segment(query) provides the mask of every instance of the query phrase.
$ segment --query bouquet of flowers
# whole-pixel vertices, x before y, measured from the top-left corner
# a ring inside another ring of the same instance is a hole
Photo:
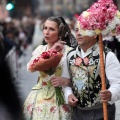
[[[120,13],[117,9],[116,5],[114,4],[112,0],[98,0],[98,2],[94,3],[89,9],[85,11],[79,16],[78,16],[77,20],[78,18],[78,25],[80,33],[85,36],[93,36],[97,34],[102,33],[104,35],[108,34],[110,32],[115,32],[116,34],[120,34]]]
[[[43,71],[50,76],[54,74],[55,70],[61,59],[63,55],[61,55],[63,54],[56,51],[51,49],[51,50],[44,52],[39,56],[33,60],[33,64],[32,62],[31,67],[37,69],[35,70]],[[58,105],[60,105],[64,104],[64,100],[63,96],[61,92],[61,88],[59,87],[55,87],[56,97]]]
[[[56,68],[60,61],[62,57],[62,54],[54,50],[48,50],[50,51],[43,52],[41,55],[34,59],[32,64],[31,67],[33,67],[37,70],[42,71],[46,71],[51,69],[52,68]]]

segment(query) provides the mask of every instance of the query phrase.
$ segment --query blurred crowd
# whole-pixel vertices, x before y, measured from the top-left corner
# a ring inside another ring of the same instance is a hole
[[[4,20],[5,21],[0,21],[0,30],[4,39],[3,38],[3,42],[5,47],[5,55],[7,55],[10,50],[14,47],[16,48],[16,53],[18,57],[19,57],[24,54],[24,52],[28,45],[32,45],[33,49],[34,49],[39,45],[44,43],[43,40],[42,26],[46,18],[40,17],[38,16],[34,18],[23,16],[23,18],[21,20],[17,19],[13,19],[9,17]],[[103,41],[104,45],[110,48],[117,56],[120,61],[120,35],[117,36],[113,34],[108,34],[110,35],[103,36]],[[75,18],[72,19],[66,18],[65,19],[70,28],[73,35],[75,36]]]
[[[10,18],[9,16],[8,18],[6,18],[4,22],[3,20],[0,24],[0,28],[3,34],[4,40],[3,38],[3,42],[5,46],[5,54],[7,54],[14,46],[16,49],[16,51],[19,56],[21,56],[22,52],[23,54],[23,49],[25,49],[29,43],[30,45],[32,41],[32,37],[34,30],[34,23],[32,19],[27,19],[25,16],[21,21],[19,20]]]
[[[6,21],[1,21],[0,24],[0,31],[3,33],[4,41],[3,40],[5,47],[5,54],[7,54],[10,49],[14,46],[16,47],[16,51],[19,56],[21,56],[24,52],[24,51],[30,43],[33,47],[33,49],[37,47],[38,45],[43,44],[43,37],[42,30],[42,26],[46,18],[44,17],[42,17],[38,16],[34,18],[23,16],[23,18],[21,20],[17,19],[13,19],[9,17],[4,20]],[[73,19],[66,18],[66,22],[67,22],[70,28],[73,35],[74,36],[75,36],[75,32],[74,29],[75,25],[75,21],[74,17]],[[77,44],[75,43],[70,43],[73,44]],[[73,40],[72,42],[74,42]]]
[[[23,54],[24,54],[24,50],[26,49],[28,45],[32,45],[34,50],[38,45],[43,44],[43,39],[42,26],[44,22],[45,18],[38,17],[34,18],[24,16],[21,20],[15,19],[13,19],[9,17],[4,20],[6,21],[1,21],[0,24],[0,30],[3,34],[4,39],[3,42],[5,46],[5,52],[6,56],[7,54],[12,48],[13,47],[17,48],[16,49],[16,52],[19,57]],[[66,22],[68,23],[70,28],[73,35],[75,36],[74,26],[75,22],[75,19],[71,20],[67,18],[66,17]]]

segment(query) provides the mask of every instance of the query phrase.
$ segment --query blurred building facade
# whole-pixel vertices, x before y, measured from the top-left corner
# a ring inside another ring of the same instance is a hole
[[[26,16],[43,16],[60,15],[65,16],[72,17],[74,13],[78,13],[79,14],[84,10],[85,10],[91,6],[91,4],[92,4],[98,0],[0,0],[0,19],[4,19],[6,16],[10,15],[10,16],[19,18],[25,15]],[[15,6],[13,10],[11,11],[7,11],[5,7],[8,2],[13,2]],[[120,11],[120,0],[113,0],[114,2],[117,6]]]
[[[33,0],[36,4],[34,4],[33,9],[34,7],[33,12],[36,16],[37,13],[37,15],[39,14],[45,16],[47,16],[51,14],[52,15],[63,15],[68,16],[72,15],[76,12],[78,13],[82,12],[83,9],[86,9],[92,4],[93,0],[83,0],[85,1],[81,0]],[[37,4],[37,6],[35,5]]]
[[[31,0],[32,4],[32,13],[35,15],[47,16],[54,15],[60,15],[67,16],[69,17],[75,13],[78,13],[79,14],[84,10],[88,9],[91,5],[92,4],[98,0]],[[120,0],[113,0],[116,5],[117,5],[119,10],[120,10]]]

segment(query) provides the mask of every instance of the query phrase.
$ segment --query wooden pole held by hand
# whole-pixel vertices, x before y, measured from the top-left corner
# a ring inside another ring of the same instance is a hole
[[[105,69],[104,60],[103,51],[103,47],[102,34],[99,34],[99,42],[100,56],[100,68],[101,76],[102,90],[105,90],[106,88],[105,75]],[[103,112],[104,120],[108,120],[108,116],[107,107],[107,102],[103,102]]]

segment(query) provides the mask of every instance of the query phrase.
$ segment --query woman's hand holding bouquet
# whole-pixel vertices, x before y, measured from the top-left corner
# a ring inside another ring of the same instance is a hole
[[[54,77],[50,75],[53,75],[55,71],[55,70],[61,59],[63,55],[61,54],[63,53],[58,52],[55,50],[51,49],[51,50],[44,52],[39,56],[33,60],[29,68],[31,72],[33,70],[39,71],[43,71],[47,74],[52,77]],[[60,105],[64,104],[64,100],[63,96],[61,92],[61,89],[62,83],[61,84],[60,86],[60,84],[61,83],[58,83],[58,85],[55,86],[53,85],[55,88],[56,96],[57,104]],[[56,81],[56,82],[64,82],[60,79],[62,81]]]

